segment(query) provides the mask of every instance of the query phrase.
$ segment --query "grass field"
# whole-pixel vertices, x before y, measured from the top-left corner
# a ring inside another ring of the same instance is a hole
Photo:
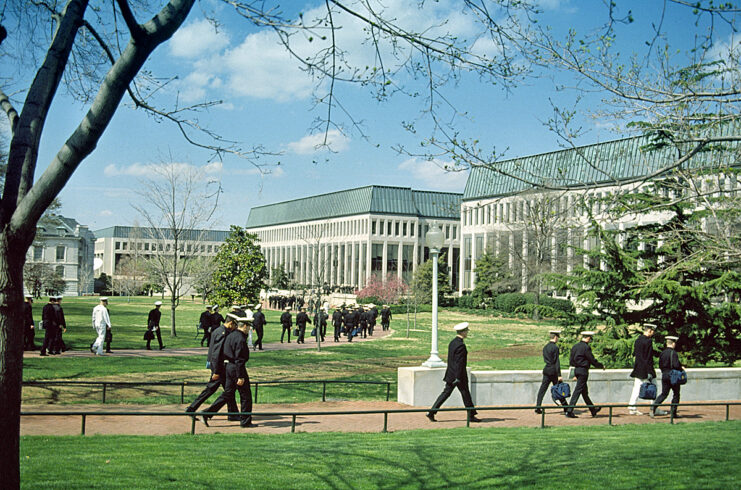
[[[392,322],[393,336],[367,343],[326,343],[320,353],[315,350],[269,351],[254,353],[248,365],[251,379],[257,381],[288,379],[346,379],[396,382],[397,367],[418,365],[429,356],[431,313],[419,313],[416,324],[410,324],[408,338],[406,315],[396,315]],[[452,325],[461,321],[470,321],[471,333],[467,341],[469,348],[469,365],[474,369],[540,369],[542,361],[540,353],[551,323],[495,318],[442,310],[440,316],[440,354],[445,358],[447,342],[453,337]],[[200,384],[208,376],[204,356],[132,358],[111,356],[102,358],[91,357],[73,358],[60,357],[28,358],[24,360],[24,380],[72,379],[77,380],[138,381],[189,381],[196,385],[189,393],[201,388]],[[156,298],[126,298],[112,297],[109,306],[114,338],[113,351],[145,346],[142,337],[148,312]],[[85,350],[95,336],[90,321],[92,308],[97,304],[96,298],[66,298],[63,304],[68,326],[65,340],[74,350]],[[204,308],[201,302],[184,301],[176,311],[178,337],[171,337],[169,333],[170,311],[164,304],[161,323],[163,327],[163,341],[170,348],[198,346],[201,342],[194,334],[198,317]],[[24,389],[24,401],[38,403],[52,402],[61,403],[72,401],[98,403],[100,396],[94,391],[86,392],[64,388],[42,389]],[[268,387],[260,392],[265,403],[316,401],[322,392],[312,387],[299,388],[292,387]],[[176,399],[164,389],[135,392],[117,391],[111,393],[110,401],[137,403],[173,403]],[[333,386],[330,396],[335,399],[385,399],[385,389],[350,386]],[[277,342],[280,337],[279,312],[266,311],[265,342]],[[35,316],[38,321],[42,304],[35,304]]]
[[[538,429],[524,428],[500,429],[488,428],[406,431],[384,434],[348,434],[330,433],[267,435],[256,434],[147,437],[120,436],[64,437],[22,437],[21,444],[22,487],[27,488],[385,488],[646,488],[737,488],[741,475],[741,421],[668,425],[603,426]]]

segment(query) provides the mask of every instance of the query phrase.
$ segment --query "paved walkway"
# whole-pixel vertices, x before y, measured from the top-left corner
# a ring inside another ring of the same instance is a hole
[[[264,434],[287,433],[291,431],[292,419],[290,415],[270,415],[269,412],[318,412],[408,409],[412,407],[394,402],[371,401],[367,402],[329,402],[297,404],[256,404],[252,411],[265,414],[254,417],[257,427],[245,429],[221,416],[212,419],[207,427],[200,421],[196,421],[196,434],[229,433],[260,433]],[[187,416],[160,416],[86,415],[85,434],[160,435],[189,433],[191,429],[191,418]],[[296,419],[295,432],[382,432],[384,424],[384,414],[325,415],[299,415]],[[387,431],[464,427],[466,423],[463,412],[439,412],[435,423],[429,421],[422,412],[388,414]],[[81,430],[81,416],[22,416],[21,421],[21,435],[78,435]],[[528,410],[505,410],[494,411],[479,410],[480,423],[472,423],[471,427],[540,427],[541,417]],[[85,405],[59,405],[23,406],[22,411],[90,411],[163,412],[184,411],[185,405]],[[578,419],[567,419],[559,409],[547,410],[545,426],[569,426],[608,425],[609,417],[606,409],[593,419],[586,410],[576,410]],[[686,423],[725,420],[725,406],[704,406],[700,407],[680,407],[681,418],[676,419],[675,423]],[[647,415],[629,416],[624,408],[615,408],[612,420],[613,425],[636,424],[670,424],[669,416],[663,416],[652,419]],[[741,406],[730,408],[730,420],[741,420]]]
[[[151,350],[141,349],[117,349],[106,355],[114,357],[169,357],[178,356],[207,355],[208,347],[172,348],[166,348],[160,351],[156,347]],[[263,343],[263,352],[270,351],[308,349],[317,349],[316,339],[307,335],[305,344],[299,344],[294,341],[283,343],[277,342]],[[376,328],[373,335],[366,338],[354,337],[352,343],[367,342],[390,336],[395,330],[384,331]],[[89,351],[70,350],[54,357],[90,357],[95,355]],[[322,349],[348,343],[345,337],[341,337],[341,342],[334,342],[331,333],[321,345]],[[24,351],[24,358],[39,357],[39,351]],[[254,350],[250,352],[261,352]]]

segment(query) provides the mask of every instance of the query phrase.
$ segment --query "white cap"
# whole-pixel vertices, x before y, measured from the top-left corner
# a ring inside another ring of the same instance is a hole
[[[160,306],[162,305],[162,301],[157,301],[153,304],[156,306]]]
[[[549,330],[549,334],[556,335],[560,335],[562,331],[560,330]]]
[[[285,306],[284,310],[286,311],[290,311],[291,307],[289,306]]]
[[[596,332],[594,331],[582,331],[581,334],[581,336],[588,336],[590,337],[594,336]]]
[[[248,310],[245,312],[245,316],[237,318],[237,321],[243,323],[248,322],[252,322],[253,320],[253,315],[252,311]]]
[[[665,339],[671,341],[676,342],[678,339],[678,337],[676,336],[666,336]]]
[[[255,309],[258,310],[259,310],[263,307],[262,306],[259,302],[256,306],[255,304]]]
[[[33,295],[28,294],[24,296],[25,298],[29,299],[33,299]]]
[[[458,324],[457,324],[453,327],[455,331],[462,331],[468,329],[469,325],[469,323],[467,322],[463,322]]]
[[[108,297],[100,297],[100,301],[108,301]]]
[[[214,307],[211,305],[205,305],[205,308],[207,309],[211,309]]]
[[[228,313],[226,316],[226,320],[231,321],[231,320],[235,321],[239,321],[239,317],[236,315],[232,313]]]

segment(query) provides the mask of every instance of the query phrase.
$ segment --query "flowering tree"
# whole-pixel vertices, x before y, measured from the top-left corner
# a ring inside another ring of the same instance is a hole
[[[380,302],[387,304],[393,304],[398,303],[400,298],[408,293],[408,287],[401,278],[395,274],[391,273],[387,275],[385,280],[381,280],[378,276],[372,275],[363,289],[356,292],[357,298],[359,302],[369,300],[374,297]]]

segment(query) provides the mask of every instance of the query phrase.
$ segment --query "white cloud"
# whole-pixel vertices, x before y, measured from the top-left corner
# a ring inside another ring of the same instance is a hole
[[[101,210],[99,213],[99,215],[105,217],[112,216],[113,214],[114,213],[110,210],[106,209],[105,210]]]
[[[172,55],[177,57],[194,59],[203,56],[220,51],[229,44],[229,38],[226,32],[216,27],[206,19],[202,19],[191,23],[177,30],[168,43]]]
[[[208,175],[212,175],[220,173],[224,165],[220,162],[212,162],[201,167],[186,163],[175,162],[164,164],[143,164],[138,162],[127,166],[121,165],[110,164],[105,167],[103,172],[105,176],[111,177],[124,176],[128,176],[142,178],[152,178],[160,176],[162,167],[171,167],[177,172],[182,172],[194,170],[199,170]]]
[[[338,130],[331,130],[326,133],[326,144],[328,148],[322,145],[325,145],[325,133],[319,133],[305,136],[298,141],[289,143],[286,145],[291,152],[302,155],[315,153],[322,150],[326,151],[341,152],[345,150],[349,147],[349,139]]]
[[[468,175],[468,171],[450,171],[454,166],[452,162],[439,160],[428,161],[416,158],[411,158],[401,163],[398,167],[399,170],[410,173],[414,178],[424,185],[425,189],[450,191],[459,192],[463,192]]]
[[[288,52],[271,29],[264,29],[247,35],[238,44],[227,47],[223,41],[228,38],[224,33],[216,34],[209,23],[204,20],[189,24],[181,37],[174,41],[173,53],[182,57],[196,58],[195,51],[199,52],[198,59],[193,61],[193,71],[178,84],[182,96],[187,102],[205,98],[239,96],[274,100],[282,102],[310,98],[317,81],[300,68],[304,66]],[[444,35],[474,42],[482,30],[470,15],[464,15],[457,3],[450,0],[426,3],[423,9],[417,3],[404,0],[386,0],[378,3],[371,2],[376,13],[390,19],[407,32],[423,32],[428,38]],[[339,78],[348,77],[355,69],[362,71],[378,66],[378,53],[384,58],[384,69],[395,74],[413,53],[404,44],[381,39],[377,47],[367,40],[367,25],[355,17],[335,10],[333,19],[336,25],[335,36],[337,44],[343,52],[338,60]],[[320,26],[309,35],[307,31],[294,33],[290,38],[291,48],[296,56],[303,60],[311,60],[317,53],[331,49],[329,31]],[[304,11],[303,19],[307,25],[327,16],[324,5]],[[481,40],[476,43],[476,54],[496,54],[492,43]],[[360,3],[353,3],[350,7],[365,15],[364,6]],[[393,76],[407,77],[404,70]]]

